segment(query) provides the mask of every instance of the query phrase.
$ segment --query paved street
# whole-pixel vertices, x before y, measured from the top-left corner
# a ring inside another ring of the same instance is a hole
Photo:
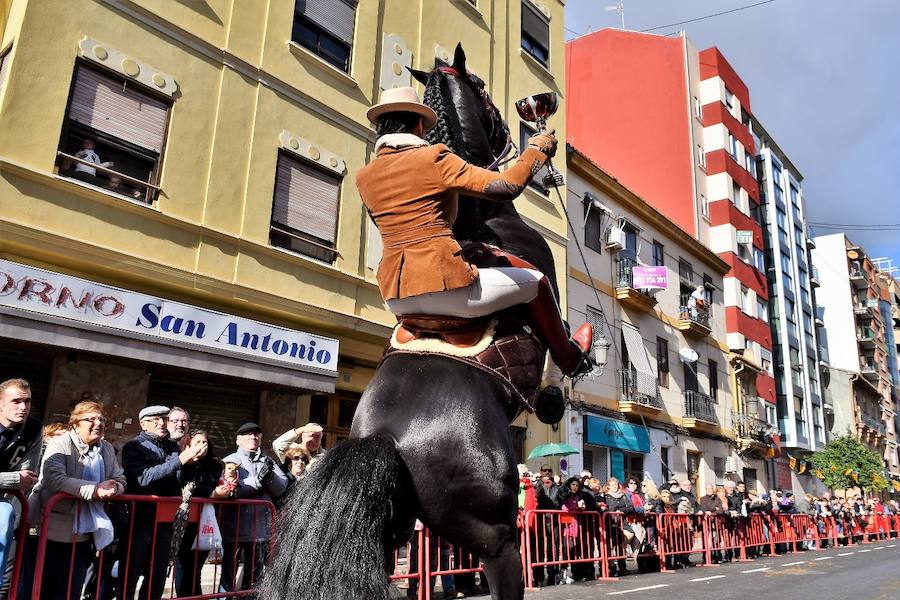
[[[731,563],[708,568],[698,567],[667,573],[658,573],[624,577],[617,581],[551,587],[526,594],[526,598],[545,600],[590,600],[602,598],[660,598],[668,594],[687,599],[705,597],[718,600],[785,597],[794,600],[825,600],[843,598],[857,598],[861,600],[900,600],[900,539],[861,546],[805,552],[772,558],[763,558],[741,563]]]

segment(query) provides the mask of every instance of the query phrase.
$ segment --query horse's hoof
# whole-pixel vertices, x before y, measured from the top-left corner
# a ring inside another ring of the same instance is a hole
[[[539,393],[535,403],[535,414],[542,423],[552,425],[557,423],[563,418],[565,409],[565,402],[562,391],[557,387],[546,387]]]

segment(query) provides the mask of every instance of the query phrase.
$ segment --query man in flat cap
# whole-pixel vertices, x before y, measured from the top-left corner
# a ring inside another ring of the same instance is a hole
[[[180,452],[178,445],[170,439],[167,427],[167,417],[170,411],[169,406],[151,405],[142,409],[139,413],[140,434],[125,444],[122,450],[122,462],[126,477],[128,493],[138,495],[181,496],[182,484],[180,477],[182,466],[198,459],[202,453],[201,448],[189,446]],[[139,598],[153,600],[161,598],[164,588],[172,528],[172,523],[156,523],[156,507],[154,502],[140,502],[135,504],[132,533],[129,545],[131,558],[120,564],[119,571],[125,598],[129,600],[133,598],[138,578],[143,575]]]
[[[272,534],[271,527],[272,516],[268,508],[262,505],[245,505],[236,510],[231,507],[223,508],[220,521],[223,540],[223,552],[220,588],[221,592],[250,589],[259,580],[267,555],[266,551]],[[238,471],[238,483],[234,496],[238,499],[254,499],[275,502],[283,495],[288,486],[288,478],[279,466],[261,450],[262,432],[258,424],[250,422],[241,425],[236,431],[237,447],[235,452],[224,458],[224,463],[236,463]],[[240,559],[244,564],[241,586],[236,583],[237,566]]]

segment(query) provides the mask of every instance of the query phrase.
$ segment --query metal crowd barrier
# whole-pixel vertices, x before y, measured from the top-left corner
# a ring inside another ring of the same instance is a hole
[[[110,597],[147,599],[180,597],[201,600],[226,597],[240,597],[254,594],[253,586],[270,557],[275,532],[275,508],[271,502],[261,500],[192,498],[187,512],[179,511],[180,497],[122,495],[106,501],[98,501],[113,523],[114,541],[99,552],[90,551],[88,573],[84,574],[85,548],[79,548],[77,535],[73,533],[69,543],[48,540],[48,524],[52,514],[71,514],[78,520],[89,507],[87,502],[60,493],[51,497],[43,508],[37,535],[28,540],[36,548],[31,597],[38,599],[46,585],[59,585],[61,575],[66,577],[64,595],[85,600],[105,600]],[[200,517],[204,505],[213,505],[222,539],[208,550],[200,550],[194,541],[202,534],[212,537],[210,531],[200,532]],[[172,543],[178,529],[182,532],[181,544]],[[180,556],[179,560],[169,566],[172,556]],[[238,581],[239,562],[243,577]]]

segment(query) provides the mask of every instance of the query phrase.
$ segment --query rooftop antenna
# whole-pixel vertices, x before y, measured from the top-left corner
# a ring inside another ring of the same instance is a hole
[[[615,11],[619,13],[621,21],[621,29],[625,31],[625,11],[624,0],[618,0],[617,5],[615,6],[604,6],[605,10],[609,12],[611,11]]]

